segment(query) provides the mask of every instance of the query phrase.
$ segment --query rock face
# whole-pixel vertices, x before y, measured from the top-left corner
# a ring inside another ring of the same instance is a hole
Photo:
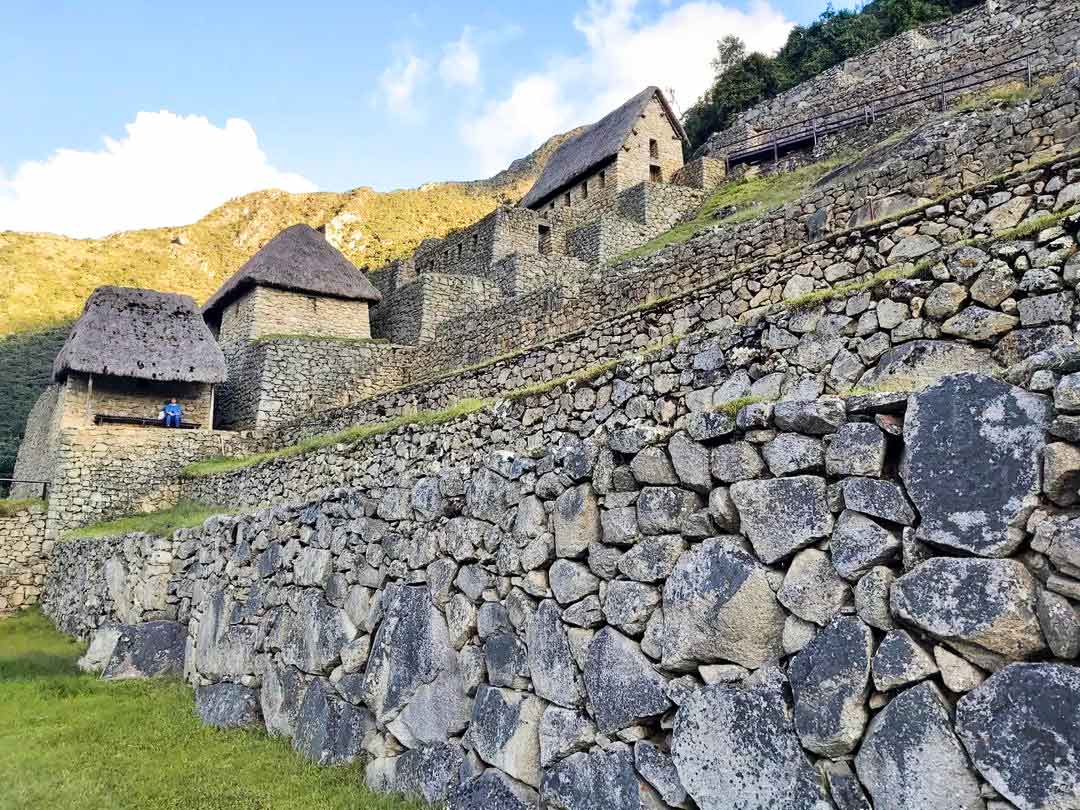
[[[672,754],[682,784],[701,810],[772,810],[782,807],[786,810],[828,810],[830,805],[818,774],[802,750],[792,727],[792,718],[783,696],[783,677],[774,669],[761,682],[746,688],[723,685],[711,686],[693,693],[677,712],[673,733]]]
[[[735,482],[729,490],[738,510],[742,530],[750,540],[758,557],[767,564],[771,564],[812,543],[817,539],[828,536],[832,529],[833,521],[827,505],[825,479],[814,476],[794,476],[796,477]]]
[[[468,734],[473,749],[482,760],[526,784],[537,788],[540,783],[540,752],[539,729],[545,705],[540,699],[521,692],[483,686],[477,691]]]
[[[922,564],[895,582],[891,590],[891,611],[901,619],[941,639],[970,643],[1011,659],[1023,659],[1045,648],[1037,616],[1037,583],[1021,562],[1014,560],[994,560],[935,558]]]
[[[262,725],[259,696],[256,690],[238,684],[228,683],[220,683],[207,686],[199,687],[195,690],[195,703],[196,711],[203,723],[220,728],[235,728]]]
[[[995,789],[1021,810],[1063,810],[1080,806],[1080,668],[1059,664],[1013,664],[1000,671],[959,701],[956,712],[957,731],[979,772]]]
[[[565,707],[574,707],[580,704],[581,698],[577,682],[577,671],[571,652],[565,628],[561,622],[559,609],[553,600],[544,600],[530,622],[527,635],[527,641],[529,669],[536,694],[549,701]]]
[[[900,472],[905,485],[922,518],[917,535],[925,541],[983,556],[998,557],[1012,553],[1023,540],[1022,527],[1032,507],[1036,504],[1040,483],[1040,458],[1050,417],[1050,400],[977,373],[951,376],[910,397],[904,425],[905,450]]]
[[[133,625],[119,625],[117,638],[110,657],[102,672],[102,677],[106,679],[122,679],[164,676],[182,676],[184,668],[186,628],[177,622],[165,621],[151,621]]]
[[[888,633],[879,646],[872,661],[874,687],[879,691],[889,691],[918,681],[935,674],[939,670],[932,656],[924,649],[905,631],[897,630]]]
[[[362,751],[366,737],[375,727],[374,719],[367,709],[352,705],[339,697],[330,682],[322,678],[316,678],[306,690],[298,715],[293,740],[293,748],[299,753],[312,761],[322,765],[348,763],[354,760]]]
[[[769,585],[764,568],[745,552],[717,540],[703,542],[695,551],[683,554],[665,585],[663,594],[664,632],[662,639],[664,668],[680,671],[692,670],[700,663],[730,661],[749,667],[757,667],[782,655],[782,638],[785,615]]]
[[[488,769],[478,776],[464,783],[448,797],[448,810],[477,810],[482,807],[486,810],[534,810],[538,805],[538,796],[535,791],[520,783],[516,782],[496,769]]]
[[[873,718],[854,762],[859,778],[870,794],[875,810],[983,810],[978,780],[959,741],[953,731],[945,702],[935,686],[924,682],[901,693]]]
[[[541,797],[545,805],[553,810],[593,810],[598,807],[613,810],[642,810],[637,777],[632,756],[627,748],[608,752],[599,752],[591,754],[579,753],[572,755],[545,772],[541,792]]]
[[[640,720],[662,714],[672,706],[665,692],[666,681],[652,666],[637,644],[610,627],[606,627],[595,635],[588,648],[585,669],[585,684],[599,730],[603,733],[614,732],[635,724]]]
[[[443,742],[452,734],[463,731],[467,723],[469,709],[456,653],[450,643],[446,620],[433,604],[427,586],[392,586],[383,595],[384,617],[373,642],[362,688],[364,701],[374,714],[380,727],[386,727],[405,745]]]
[[[293,736],[306,685],[300,672],[292,666],[269,666],[263,676],[262,686],[259,693],[262,714],[269,734],[289,737]]]
[[[802,746],[826,757],[849,753],[857,746],[868,718],[866,699],[868,694],[873,639],[869,628],[853,617],[839,617],[818,633],[810,643],[791,660],[788,673],[794,698],[794,723]]]
[[[365,772],[365,780],[369,788],[375,791],[417,798],[428,804],[445,802],[449,794],[457,785],[459,772],[463,759],[463,751],[458,744],[440,744],[424,746],[407,751],[400,756],[376,760],[368,765]]]

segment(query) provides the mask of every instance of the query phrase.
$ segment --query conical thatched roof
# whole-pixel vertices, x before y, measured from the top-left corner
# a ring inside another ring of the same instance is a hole
[[[73,326],[64,345],[54,361],[53,374],[58,380],[73,372],[177,382],[221,383],[226,379],[225,358],[191,297],[135,288],[107,286],[96,289],[87,300],[83,313]]]
[[[520,204],[524,207],[537,207],[584,176],[592,173],[614,158],[649,102],[657,97],[676,132],[685,142],[686,134],[662,92],[655,86],[649,86],[579,134],[561,144],[548,161],[541,175]]]
[[[252,286],[267,286],[296,292],[317,294],[353,300],[381,301],[381,294],[360,270],[355,267],[341,252],[327,241],[321,233],[304,224],[298,224],[286,228],[269,241],[234,274],[223,285],[203,306],[203,314],[211,314],[222,308]]]

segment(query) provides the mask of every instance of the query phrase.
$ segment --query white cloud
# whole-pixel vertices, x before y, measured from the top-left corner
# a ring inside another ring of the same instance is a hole
[[[403,117],[412,117],[418,112],[415,106],[414,95],[419,84],[427,74],[428,68],[427,61],[415,55],[411,50],[406,48],[400,52],[391,65],[384,70],[379,79],[379,87],[383,101],[393,112]]]
[[[472,41],[472,29],[467,25],[463,31],[461,37],[447,45],[439,65],[439,73],[445,83],[449,85],[460,85],[468,87],[474,86],[478,83],[480,75],[480,63],[477,51]]]
[[[10,178],[0,177],[0,230],[48,231],[79,237],[100,236],[120,230],[185,224],[193,221],[232,197],[271,187],[294,192],[315,191],[315,185],[298,174],[283,172],[269,164],[250,123],[234,117],[219,128],[202,116],[181,116],[167,111],[138,113],[122,139],[104,137],[101,151],[58,150],[46,160],[22,163]]]
[[[746,11],[718,2],[704,0],[668,5],[656,17],[644,18],[638,11],[638,0],[589,0],[586,9],[574,18],[574,27],[583,35],[586,47],[581,53],[555,58],[543,69],[516,79],[505,98],[489,100],[480,115],[462,123],[461,137],[475,151],[480,170],[492,173],[539,144],[546,136],[595,120],[649,84],[673,91],[676,103],[684,109],[696,100],[712,81],[710,61],[715,55],[717,41],[729,33],[743,38],[749,50],[774,51],[783,43],[794,24],[766,2],[757,2]]]

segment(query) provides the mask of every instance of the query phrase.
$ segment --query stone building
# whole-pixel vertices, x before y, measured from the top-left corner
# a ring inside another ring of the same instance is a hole
[[[266,244],[215,292],[202,308],[204,316],[228,356],[230,348],[267,336],[284,334],[364,339],[370,337],[368,306],[381,300],[381,294],[355,266],[319,232],[307,225],[297,224],[283,230]]]
[[[348,366],[350,372],[334,377],[346,388],[354,389],[367,377],[376,375],[380,366],[377,349],[365,344],[371,336],[368,306],[381,300],[382,294],[323,234],[302,223],[283,229],[240,268],[204,305],[203,316],[218,340],[227,362],[228,378],[217,401],[216,415],[220,426],[237,429],[262,426],[279,414],[338,404],[331,391],[313,397],[310,383],[313,371]],[[281,343],[289,344],[284,352],[276,350]],[[320,357],[311,354],[322,347]]]
[[[225,380],[226,369],[223,355],[191,297],[148,290],[108,286],[94,290],[54,362],[53,381],[32,408],[17,459],[14,477],[22,480],[49,481],[53,478],[57,444],[62,431],[90,429],[103,422],[155,420],[166,400],[176,398],[183,407],[185,422],[207,430],[213,426],[214,388]],[[40,494],[40,486],[23,493],[17,484],[15,494]]]
[[[471,226],[454,231],[441,239],[425,239],[413,255],[371,273],[371,279],[384,296],[372,314],[373,334],[399,344],[418,345],[434,339],[438,325],[557,283],[583,278],[600,265],[668,230],[701,203],[705,190],[723,181],[723,163],[705,157],[683,166],[684,131],[661,91],[652,85],[563,143],[555,152],[520,206],[502,206]]]

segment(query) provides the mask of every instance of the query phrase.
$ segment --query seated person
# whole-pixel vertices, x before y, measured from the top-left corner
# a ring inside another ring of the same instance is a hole
[[[179,428],[181,425],[183,410],[174,397],[164,406],[163,412],[164,414],[164,423],[165,427],[172,427]]]

